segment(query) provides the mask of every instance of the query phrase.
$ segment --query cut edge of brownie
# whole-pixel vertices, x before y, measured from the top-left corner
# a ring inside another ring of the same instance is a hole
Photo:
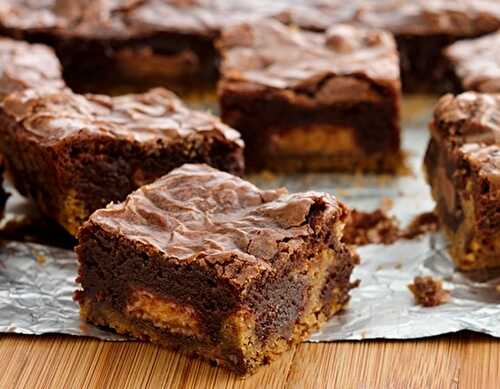
[[[473,92],[468,92],[457,96],[447,95],[441,98],[436,109],[434,120],[430,125],[431,137],[424,160],[427,179],[431,187],[431,193],[437,204],[436,208],[442,228],[450,244],[449,251],[452,258],[458,267],[463,270],[500,267],[500,226],[499,221],[500,189],[495,182],[495,176],[500,178],[500,146],[495,141],[494,129],[487,127],[496,123],[495,108],[485,108],[495,96]],[[493,131],[489,136],[487,131]]]
[[[378,103],[366,102],[320,105],[314,107],[297,104],[292,97],[301,98],[301,91],[285,91],[261,87],[242,82],[224,81],[219,82],[218,91],[222,120],[241,133],[246,145],[245,154],[248,169],[256,171],[268,169],[279,172],[290,173],[300,171],[353,171],[384,173],[402,172],[404,157],[400,147],[400,108],[399,95],[374,85],[363,77],[353,75],[337,78],[357,80],[369,86],[381,97]],[[336,76],[329,75],[317,83],[318,92]],[[316,151],[297,154],[298,149],[307,146]],[[311,91],[303,91],[305,97],[315,94]],[[328,145],[334,148],[331,152]]]

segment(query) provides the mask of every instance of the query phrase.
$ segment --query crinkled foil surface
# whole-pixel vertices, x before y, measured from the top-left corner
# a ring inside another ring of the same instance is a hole
[[[346,310],[331,320],[322,330],[311,337],[312,342],[379,338],[394,339],[420,338],[464,330],[480,332],[500,337],[500,292],[496,289],[500,281],[500,274],[462,273],[456,271],[446,252],[446,245],[440,233],[423,235],[412,240],[401,240],[391,245],[368,245],[358,249],[362,262],[354,271],[353,279],[361,279],[360,286],[351,292],[351,302]],[[77,304],[71,298],[77,286],[75,281],[77,269],[75,255],[72,251],[40,244],[11,242],[0,245],[0,332],[31,334],[57,333],[100,338],[106,340],[123,340],[123,338],[80,321]],[[426,127],[434,100],[412,98],[405,99],[403,144],[413,174],[396,178],[334,175],[302,175],[282,177],[257,176],[249,178],[262,187],[287,186],[290,191],[315,190],[331,192],[353,207],[363,210],[373,210],[382,204],[393,203],[392,212],[404,225],[420,213],[432,210],[434,205],[422,174],[421,164],[428,138]],[[445,288],[451,292],[451,301],[438,307],[424,308],[415,304],[407,286],[416,275],[430,275],[443,279]],[[14,195],[9,205],[11,212],[18,212],[21,207]]]

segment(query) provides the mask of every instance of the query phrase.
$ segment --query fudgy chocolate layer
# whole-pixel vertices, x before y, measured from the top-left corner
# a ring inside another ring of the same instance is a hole
[[[213,87],[217,78],[216,57],[213,42],[201,37],[173,33],[158,34],[125,40],[115,39],[106,40],[73,38],[63,40],[53,44],[62,63],[66,82],[74,91],[82,93],[103,93],[126,88],[136,91],[145,91],[151,87],[162,86],[180,93],[206,88]],[[30,40],[46,42],[43,38],[33,38]]]

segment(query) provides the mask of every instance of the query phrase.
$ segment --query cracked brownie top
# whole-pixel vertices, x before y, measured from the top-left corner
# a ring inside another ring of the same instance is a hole
[[[290,90],[306,99],[314,99],[325,102],[334,102],[339,99],[343,100],[352,95],[352,99],[361,100],[377,99],[379,94],[374,86],[388,87],[395,91],[400,90],[399,61],[394,40],[390,34],[385,32],[346,25],[337,25],[331,28],[325,33],[316,33],[301,31],[272,20],[262,20],[258,22],[242,24],[224,31],[218,45],[223,59],[221,67],[223,83],[243,83],[283,90]]]
[[[144,144],[151,143],[155,149],[159,142],[165,144],[174,141],[199,137],[218,137],[242,147],[243,143],[238,132],[225,125],[216,117],[204,112],[200,112],[189,109],[172,93],[162,88],[157,88],[143,94],[132,94],[115,97],[100,95],[79,95],[68,90],[46,93],[29,90],[12,94],[4,100],[1,106],[5,114],[9,115],[22,125],[25,135],[45,144],[53,144],[72,137],[101,136],[128,140]]]
[[[184,165],[149,185],[144,186],[130,195],[123,203],[111,205],[94,213],[82,230],[96,226],[108,233],[159,253],[180,264],[194,264],[218,268],[219,276],[235,284],[242,286],[261,273],[285,266],[287,262],[293,261],[297,250],[308,256],[339,243],[345,221],[348,214],[346,207],[329,194],[310,192],[299,194],[288,194],[285,189],[262,191],[247,181],[204,165]]]

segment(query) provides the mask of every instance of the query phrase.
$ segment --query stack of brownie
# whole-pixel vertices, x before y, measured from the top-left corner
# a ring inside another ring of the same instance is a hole
[[[444,95],[436,108],[425,165],[445,234],[449,237],[451,255],[462,270],[500,266],[500,97],[479,92],[500,92],[500,60],[494,45],[500,41],[500,5],[493,0],[389,0],[375,1],[309,0],[235,0],[77,0],[3,0],[0,5],[0,33],[16,39],[0,38],[0,153],[17,189],[34,202],[43,213],[78,238],[79,278],[82,288],[76,294],[83,318],[95,324],[110,327],[118,332],[208,358],[240,374],[248,374],[301,341],[348,304],[351,275],[358,258],[342,241],[349,210],[331,195],[313,192],[290,194],[284,189],[264,191],[242,179],[245,162],[251,171],[270,170],[288,173],[318,171],[397,173],[401,168],[400,131],[401,75],[404,90],[476,90],[456,96]],[[175,94],[159,86],[200,90],[216,81],[222,119],[188,108]],[[142,91],[112,96],[83,92],[120,90],[130,83]],[[7,196],[0,191],[0,206]]]

